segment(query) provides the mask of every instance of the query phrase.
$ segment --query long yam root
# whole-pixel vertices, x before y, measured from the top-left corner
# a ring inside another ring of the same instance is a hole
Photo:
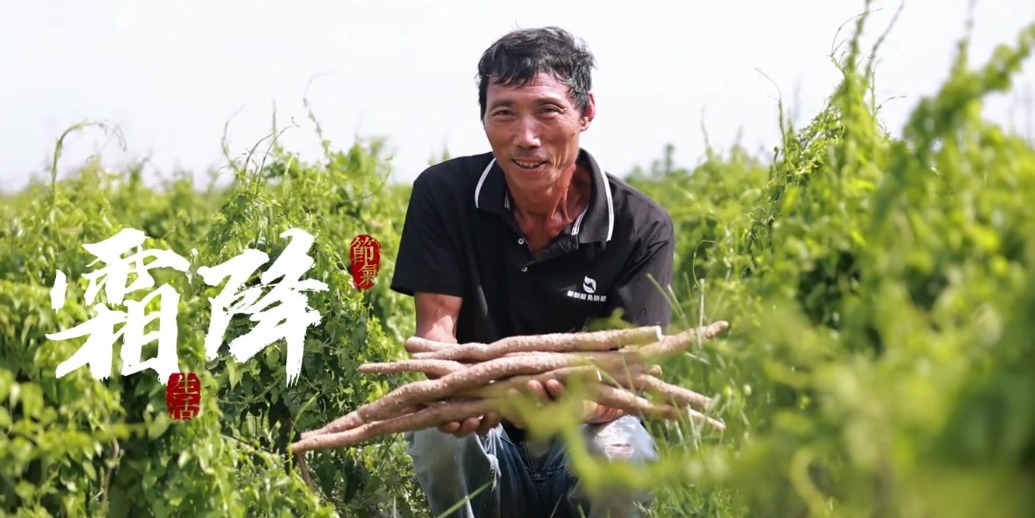
[[[717,336],[729,328],[729,323],[725,321],[718,321],[709,325],[688,330],[675,335],[667,336],[653,344],[642,347],[635,351],[647,358],[657,358],[671,355],[688,349],[690,346]]]
[[[404,349],[411,354],[431,352],[437,351],[452,347],[456,345],[455,343],[442,342],[430,340],[423,338],[414,336],[407,339],[404,343]]]
[[[671,405],[654,403],[644,398],[622,389],[602,384],[594,384],[592,388],[590,399],[599,404],[610,407],[623,409],[632,414],[652,418],[662,418],[672,420],[678,420],[684,411],[691,417],[715,428],[721,431],[725,429],[725,425],[692,409],[681,409]]]
[[[520,390],[533,380],[544,382],[552,378],[566,383],[602,383],[637,392],[648,392],[678,406],[689,406],[705,409],[713,402],[710,398],[690,390],[667,383],[650,374],[654,369],[644,372],[643,366],[635,365],[626,371],[616,372],[605,372],[590,366],[569,367],[546,372],[541,374],[516,376],[495,382],[489,385],[463,392],[459,395],[463,397],[505,397],[512,388]]]
[[[468,401],[455,401],[436,404],[422,410],[402,415],[389,419],[367,423],[355,428],[340,432],[323,434],[306,438],[292,444],[289,449],[294,452],[302,452],[318,449],[338,448],[357,444],[376,436],[422,429],[437,426],[443,423],[483,415],[494,410],[498,404],[488,398]]]
[[[703,395],[684,388],[667,383],[649,374],[637,374],[629,385],[624,385],[622,387],[640,392],[645,391],[664,398],[680,406],[689,405],[701,408],[705,408],[711,404],[712,400]]]
[[[415,359],[363,365],[359,370],[364,373],[422,372],[437,379],[423,380],[407,384],[318,429],[303,433],[302,440],[291,446],[299,451],[347,446],[380,435],[425,428],[481,415],[498,408],[498,397],[506,397],[508,388],[517,388],[533,379],[545,380],[554,378],[569,382],[586,381],[590,389],[588,398],[602,405],[620,408],[632,414],[671,419],[686,415],[721,430],[724,424],[687,407],[705,408],[712,402],[706,396],[660,381],[660,366],[647,364],[650,360],[679,352],[721,333],[730,327],[726,321],[719,322],[665,337],[658,326],[612,331],[510,337],[490,344],[457,344],[431,341],[415,337],[406,341],[406,348]],[[632,392],[648,393],[661,399],[657,404]],[[455,399],[476,397],[471,401]]]
[[[604,370],[592,365],[581,365],[573,367],[566,367],[531,375],[520,375],[496,380],[487,385],[462,392],[458,395],[462,397],[506,397],[511,389],[523,389],[529,382],[534,380],[543,383],[549,380],[554,379],[568,384],[575,383],[609,383],[618,386],[627,387],[633,384],[638,377],[646,372],[655,372],[659,370],[656,366],[646,367],[642,365],[632,365],[627,368],[618,370]]]
[[[357,411],[353,411],[333,421],[318,429],[301,433],[301,438],[305,439],[312,436],[341,432],[358,427],[366,423],[359,415]],[[402,409],[398,414],[405,414],[419,410],[418,406],[410,406]]]
[[[360,366],[357,371],[365,374],[369,373],[390,374],[406,372],[419,372],[437,377],[441,377],[466,368],[470,366],[455,361],[435,359],[427,359],[419,360],[416,359],[412,360],[402,360],[393,362],[373,363],[367,363]]]
[[[496,379],[521,374],[536,374],[551,370],[593,362],[606,367],[615,368],[624,367],[625,356],[616,353],[587,353],[583,356],[557,353],[550,353],[498,359],[468,367],[433,380],[423,380],[406,384],[315,431],[303,433],[303,438],[318,434],[344,431],[366,423],[389,418],[402,414],[404,410],[423,403],[446,399],[452,395],[487,384]],[[417,360],[403,360],[407,362]]]
[[[623,368],[630,364],[631,355],[615,352],[611,353],[587,353],[583,355],[560,354],[541,357],[537,356],[501,358],[478,364],[437,379],[417,381],[395,389],[378,400],[360,407],[357,411],[364,423],[388,418],[398,414],[399,410],[404,407],[444,399],[456,393],[484,385],[495,379],[516,375],[541,373],[550,370],[592,363],[606,369],[614,369]]]
[[[344,431],[308,436],[291,445],[291,451],[297,453],[318,449],[339,448],[357,444],[377,436],[435,427],[444,423],[480,416],[498,409],[499,403],[493,398],[453,401],[433,404],[426,408],[383,420],[370,422]],[[590,399],[602,405],[622,409],[632,415],[676,420],[682,417],[684,411],[692,418],[720,430],[726,429],[723,423],[690,409],[683,410],[672,405],[655,403],[617,387],[601,384],[592,384]]]
[[[297,453],[319,449],[339,448],[361,443],[373,437],[434,427],[444,423],[480,416],[498,409],[499,403],[493,398],[453,401],[433,404],[426,408],[387,419],[368,423],[339,432],[311,435],[291,445],[291,451]],[[602,384],[592,384],[590,399],[602,405],[622,409],[631,414],[650,418],[679,419],[684,412],[692,418],[720,430],[726,429],[723,423],[690,409],[683,410],[671,405],[654,403],[620,388]]]
[[[712,401],[707,397],[689,390],[663,382],[650,374],[659,370],[653,365],[644,372],[644,366],[634,365],[623,371],[602,371],[591,365],[583,365],[574,367],[564,367],[533,375],[521,375],[494,381],[486,385],[458,392],[453,397],[505,397],[509,389],[522,387],[534,379],[544,382],[549,379],[556,379],[569,382],[576,381],[594,381],[603,382],[610,379],[623,388],[639,391],[646,391],[665,398],[678,405],[688,405],[705,409]],[[369,421],[361,416],[359,411],[354,411],[319,429],[302,433],[302,439],[317,435],[340,432],[358,427]],[[399,409],[394,415],[407,414],[416,410],[416,403]]]
[[[521,390],[531,381],[535,380],[544,383],[548,380],[555,379],[566,383],[591,382],[605,382],[605,376],[610,378],[613,374],[601,370],[591,365],[584,365],[573,367],[566,367],[532,375],[520,375],[494,381],[490,384],[460,393],[461,397],[506,397],[511,389]],[[642,366],[635,365],[630,367],[626,382],[632,382],[632,372],[638,373],[642,372]],[[624,374],[615,373],[620,376]]]
[[[560,352],[605,351],[625,346],[643,345],[660,341],[664,337],[659,326],[648,326],[638,328],[577,333],[559,333],[531,336],[516,336],[505,338],[489,344],[479,343],[458,344],[446,347],[428,344],[426,340],[411,338],[414,346],[432,350],[413,354],[414,359],[433,359],[486,361],[500,357],[507,353],[524,352]]]

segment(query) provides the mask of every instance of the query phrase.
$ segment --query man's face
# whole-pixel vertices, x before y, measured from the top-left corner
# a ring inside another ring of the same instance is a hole
[[[484,127],[490,144],[499,164],[513,187],[533,192],[542,191],[557,183],[559,178],[573,165],[578,155],[580,133],[588,128],[595,112],[593,97],[582,114],[569,97],[569,88],[547,73],[540,73],[526,85],[519,87],[490,84],[487,89],[486,109]]]

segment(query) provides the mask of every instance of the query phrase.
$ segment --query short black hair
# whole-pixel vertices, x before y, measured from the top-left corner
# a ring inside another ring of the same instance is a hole
[[[595,59],[584,42],[557,26],[515,30],[503,36],[484,51],[478,64],[480,119],[484,121],[487,99],[487,90],[490,83],[508,86],[522,86],[528,83],[540,72],[547,72],[569,88],[571,100],[583,114],[588,105],[591,86],[591,70],[595,65]]]

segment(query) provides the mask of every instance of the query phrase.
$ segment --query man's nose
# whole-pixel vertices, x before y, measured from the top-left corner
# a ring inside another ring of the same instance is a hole
[[[520,118],[517,124],[515,140],[515,144],[520,147],[527,148],[532,148],[540,146],[539,126],[538,121],[533,117],[526,116]]]

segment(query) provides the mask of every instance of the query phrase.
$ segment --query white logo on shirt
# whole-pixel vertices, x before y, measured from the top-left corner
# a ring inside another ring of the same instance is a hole
[[[566,290],[566,296],[572,298],[585,301],[596,302],[604,302],[608,299],[606,295],[596,295],[597,282],[593,279],[589,277],[584,277],[582,288],[585,293],[573,290]]]
[[[583,286],[583,290],[588,294],[593,294],[596,290],[596,281],[593,279],[588,277],[584,277]]]

